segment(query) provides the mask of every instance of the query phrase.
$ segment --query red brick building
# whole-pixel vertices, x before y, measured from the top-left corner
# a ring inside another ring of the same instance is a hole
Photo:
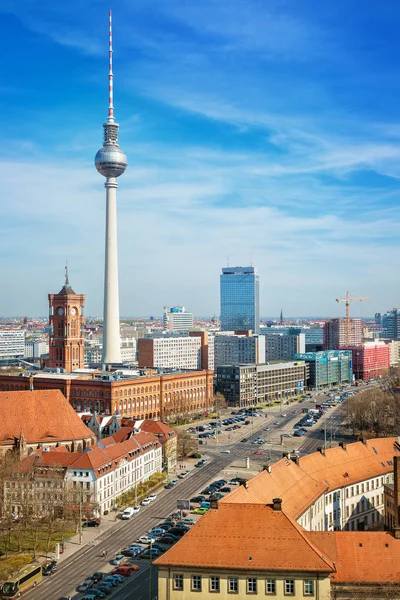
[[[153,372],[116,380],[111,373],[105,377],[100,371],[82,375],[74,373],[56,374],[41,372],[30,377],[18,376],[0,375],[0,391],[19,390],[28,390],[59,389],[77,412],[96,412],[102,414],[118,414],[136,419],[157,419],[169,420],[173,415],[198,413],[212,409],[213,403],[213,371],[204,370],[200,371],[176,372],[169,374],[157,374]]]
[[[83,335],[84,319],[84,311],[85,295],[75,293],[69,284],[68,277],[68,273],[66,270],[66,279],[65,284],[58,294],[49,294],[49,319],[50,329],[49,352],[49,358],[46,362],[46,366],[52,368],[63,368],[67,373],[84,367],[84,339]]]
[[[389,346],[383,342],[370,342],[358,346],[342,347],[342,350],[352,350],[352,368],[356,379],[367,381],[385,377],[389,374],[390,364],[390,350]]]

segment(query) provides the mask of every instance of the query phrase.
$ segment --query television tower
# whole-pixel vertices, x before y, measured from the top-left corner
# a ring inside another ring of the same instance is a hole
[[[124,152],[118,146],[118,131],[119,127],[114,118],[113,93],[113,76],[112,19],[112,12],[109,10],[109,101],[107,122],[103,124],[104,132],[104,139],[102,148],[98,151],[95,157],[95,165],[98,172],[106,178],[105,186],[106,190],[106,218],[105,251],[104,307],[103,328],[103,350],[102,361],[105,366],[121,362],[120,339],[119,305],[118,266],[116,191],[118,186],[116,178],[123,174],[127,166],[127,158]]]

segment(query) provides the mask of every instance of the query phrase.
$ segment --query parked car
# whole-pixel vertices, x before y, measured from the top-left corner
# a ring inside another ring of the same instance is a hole
[[[120,582],[120,581],[117,577],[113,576],[107,576],[103,579],[103,583],[105,583],[105,584],[109,583],[114,587],[116,587]]]
[[[152,501],[148,498],[145,498],[142,502],[141,500],[141,505],[144,506],[146,506],[150,504],[151,502]]]
[[[195,521],[193,519],[189,518],[183,518],[180,522],[180,523],[188,525],[194,525],[195,523]]]
[[[157,557],[161,555],[161,551],[156,548],[149,548],[143,552],[141,556],[141,558],[148,559],[152,559]]]
[[[79,592],[85,592],[90,588],[93,583],[91,580],[89,582],[85,582],[77,586],[76,590]]]
[[[196,514],[202,515],[206,513],[208,509],[204,508],[196,508],[193,512]]]
[[[99,572],[95,572],[91,577],[92,581],[95,583],[97,583],[102,580],[103,576],[103,573]]]
[[[170,545],[174,544],[177,540],[178,539],[173,539],[178,536],[170,537],[164,536],[159,540],[162,544],[166,545]]]
[[[256,451],[252,453],[255,455],[261,455],[264,453],[261,451]]]
[[[105,593],[100,590],[99,590],[96,588],[90,588],[86,591],[86,595],[92,595],[99,599],[104,599],[106,595]]]
[[[205,500],[205,496],[201,495],[199,495],[190,499],[190,502],[193,503],[200,503]]]
[[[151,542],[155,539],[147,535],[142,535],[144,536],[140,536],[137,540],[137,542],[145,544],[149,544]]]
[[[155,501],[157,497],[157,494],[153,493],[154,494],[150,494],[148,497],[149,500],[151,501]]]
[[[96,518],[97,519],[92,519],[84,521],[82,525],[84,526],[82,527],[98,527],[100,524],[100,520]]]
[[[112,592],[112,587],[108,586],[102,582],[100,583],[102,584],[98,585],[97,589],[101,591],[106,595],[110,595]]]
[[[117,568],[112,570],[112,575],[120,575],[124,577],[127,577],[132,574],[129,567],[119,567]]]
[[[229,486],[226,486],[222,487],[220,491],[225,493],[229,493],[231,492],[231,488]]]
[[[122,563],[124,562],[125,558],[126,557],[122,554],[118,554],[114,559],[110,561],[110,564],[118,566]]]
[[[148,532],[148,535],[152,537],[153,538],[164,534],[164,530],[161,528],[156,527]]]
[[[125,557],[127,557],[131,558],[136,556],[141,552],[137,549],[139,548],[128,548],[121,550],[121,554]]]
[[[243,444],[243,442],[247,442],[248,440],[249,439],[245,437],[240,440]]]
[[[125,509],[121,516],[121,519],[124,520],[128,520],[132,518],[134,516],[135,512],[132,507],[129,507]]]

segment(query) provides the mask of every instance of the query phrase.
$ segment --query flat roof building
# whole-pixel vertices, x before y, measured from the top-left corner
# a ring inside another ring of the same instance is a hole
[[[222,331],[250,330],[257,334],[259,333],[260,324],[259,303],[259,276],[255,268],[251,266],[249,267],[230,267],[222,268],[222,273],[220,277],[220,318]]]

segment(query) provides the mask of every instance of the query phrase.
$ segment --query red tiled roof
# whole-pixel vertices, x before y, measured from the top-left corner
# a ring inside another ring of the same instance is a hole
[[[140,427],[141,431],[146,431],[152,433],[156,435],[160,435],[168,437],[174,437],[175,433],[174,429],[159,421],[148,420],[144,420]]]
[[[95,437],[93,432],[87,428],[60,390],[39,390],[37,391],[14,391],[0,392],[0,408],[1,412],[0,429],[0,444],[9,442],[15,438],[19,438],[22,432],[27,444],[55,441],[71,441],[91,438]]]
[[[114,443],[119,443],[127,440],[131,437],[133,429],[130,427],[121,427],[119,430],[112,435],[108,437],[101,440],[103,444],[107,446]]]
[[[219,502],[223,503],[258,503],[267,504],[271,503],[274,497],[282,498],[286,513],[297,519],[312,503],[325,492],[329,492],[342,487],[393,471],[393,467],[387,463],[393,459],[393,454],[399,451],[396,438],[378,438],[364,442],[359,442],[348,444],[345,449],[338,446],[327,450],[324,455],[318,452],[300,458],[298,465],[289,459],[284,458],[271,466],[271,472],[265,470],[248,481],[247,489],[242,485]]]
[[[335,563],[335,572],[331,574],[331,581],[335,583],[394,584],[400,584],[400,540],[395,539],[390,532],[345,532],[341,532],[306,532],[306,536],[315,544],[330,556]]]
[[[275,511],[272,507],[258,504],[220,504],[218,508],[209,510],[189,532],[173,547],[155,561],[156,565],[175,566],[208,567],[257,570],[325,572],[330,574],[334,569],[333,563],[306,535],[304,530],[281,510]]]

